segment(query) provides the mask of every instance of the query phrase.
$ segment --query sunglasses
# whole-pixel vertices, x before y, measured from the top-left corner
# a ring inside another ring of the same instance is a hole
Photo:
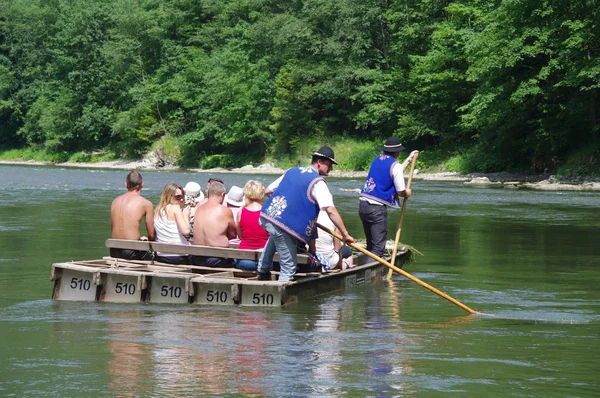
[[[214,182],[218,182],[224,184],[222,180],[221,179],[217,179],[211,178],[208,180],[208,183]]]
[[[185,198],[181,195],[174,195],[174,198],[177,200],[182,200]]]

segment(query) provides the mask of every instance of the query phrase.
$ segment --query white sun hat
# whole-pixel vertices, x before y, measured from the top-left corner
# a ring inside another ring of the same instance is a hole
[[[188,182],[184,188],[185,195],[195,199],[196,201],[204,199],[204,195],[199,184],[195,182]]]
[[[239,187],[234,185],[230,189],[228,193],[226,194],[225,199],[226,202],[233,206],[241,207],[244,203],[243,197],[244,197],[243,189]]]

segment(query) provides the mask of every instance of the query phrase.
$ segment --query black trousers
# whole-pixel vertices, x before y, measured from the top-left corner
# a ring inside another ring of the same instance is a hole
[[[191,263],[194,265],[204,266],[218,268],[234,268],[233,259],[227,258],[214,257],[200,256],[191,256]]]
[[[190,263],[190,256],[186,255],[169,256],[165,256],[159,255],[157,253],[155,260],[159,262],[176,265],[189,265]]]
[[[359,216],[362,222],[367,241],[367,250],[380,257],[385,253],[385,246],[387,239],[388,231],[387,208],[385,205],[373,205],[366,201],[361,200],[359,206]]]
[[[110,256],[115,258],[119,258],[131,260],[153,260],[153,252],[147,251],[142,251],[126,249],[110,248]]]

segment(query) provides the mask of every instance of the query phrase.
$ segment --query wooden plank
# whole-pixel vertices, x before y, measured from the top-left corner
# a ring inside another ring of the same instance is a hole
[[[257,251],[215,247],[195,245],[187,245],[152,242],[152,246],[155,251],[176,254],[184,254],[210,257],[233,258],[244,259],[257,261],[261,253]]]
[[[118,263],[122,263],[143,264],[147,265],[149,264],[153,264],[156,262],[149,260],[129,260],[113,257],[107,256],[103,256],[103,260],[110,264],[112,266],[117,265],[118,267]]]
[[[238,284],[264,286],[272,285],[277,286],[286,285],[295,282],[279,282],[275,280],[271,281],[260,281],[255,278],[244,279],[235,277],[233,278],[219,278],[218,281],[219,282],[231,284]],[[190,280],[195,283],[215,283],[215,280],[208,278],[201,278],[195,277]]]
[[[91,272],[96,272],[100,270],[110,269],[107,267],[97,267],[92,265],[88,265],[84,263],[78,262],[80,263],[57,263],[53,264],[54,269],[55,268],[62,269],[69,269],[78,271]]]
[[[150,265],[143,264],[125,263],[117,263],[115,264],[111,264],[111,268],[123,270],[140,271],[147,270]]]
[[[169,266],[161,265],[164,263],[156,263],[153,265],[148,265],[147,268],[148,271],[158,272],[187,273],[192,273],[192,269],[187,266],[183,265],[177,265]]]
[[[205,275],[208,278],[222,278],[226,279],[233,278],[235,277],[234,272],[232,269],[230,270],[228,270],[220,272],[213,273]]]
[[[105,246],[109,248],[116,248],[133,250],[146,251],[151,251],[150,243],[153,243],[148,241],[133,240],[117,239],[106,239]]]
[[[151,271],[158,270],[160,269],[165,272],[192,272],[198,276],[210,275],[210,274],[222,272],[229,272],[233,271],[236,275],[239,275],[251,277],[256,272],[232,268],[217,268],[204,266],[188,265],[177,264],[177,265],[159,262],[154,262],[143,260],[126,260],[105,256],[104,259],[110,267],[117,269],[127,270],[144,269]]]

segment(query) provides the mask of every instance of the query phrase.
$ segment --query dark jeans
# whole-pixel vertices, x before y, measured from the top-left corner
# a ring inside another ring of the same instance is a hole
[[[155,259],[156,261],[169,264],[178,265],[189,265],[190,263],[190,259],[188,255],[166,256],[157,255]]]
[[[153,260],[153,252],[147,251],[141,251],[135,250],[114,248],[110,248],[110,256],[116,258],[131,260]]]
[[[350,250],[350,247],[344,245],[341,249],[339,253],[342,259],[345,259],[353,255],[351,248]]]
[[[387,209],[385,205],[374,205],[361,200],[359,206],[359,216],[362,222],[367,241],[367,250],[378,256],[382,256],[385,251],[385,246],[387,239],[388,230]]]
[[[191,261],[193,265],[213,267],[216,268],[233,268],[233,260],[228,258],[211,257],[203,256],[191,256]]]

